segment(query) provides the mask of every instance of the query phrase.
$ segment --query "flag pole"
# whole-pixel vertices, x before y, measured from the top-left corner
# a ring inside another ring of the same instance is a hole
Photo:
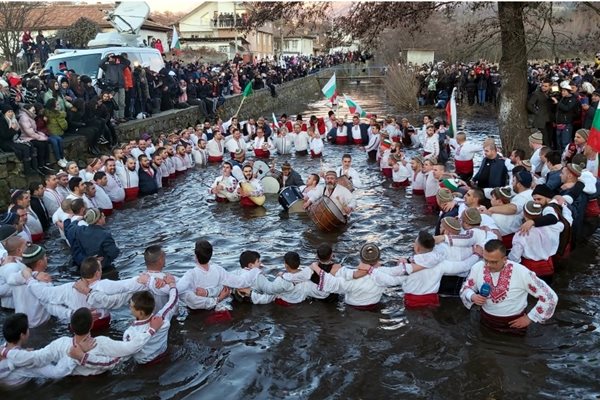
[[[236,117],[237,117],[240,110],[244,102],[246,97],[243,97],[237,110],[234,115]]]

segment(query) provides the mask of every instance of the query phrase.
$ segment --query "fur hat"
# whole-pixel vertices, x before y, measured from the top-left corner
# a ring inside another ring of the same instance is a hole
[[[529,136],[529,142],[533,144],[543,144],[543,136],[541,132],[539,131],[537,131],[535,132]]]
[[[453,192],[457,191],[459,187],[459,181],[458,179],[448,178],[449,179],[444,179],[443,178],[442,183],[444,187],[449,189]]]
[[[439,203],[444,204],[452,201],[454,198],[450,189],[445,188],[441,188],[436,195],[436,199],[437,199]]]
[[[441,222],[446,226],[452,230],[460,232],[462,228],[460,221],[457,217],[444,217]]]
[[[526,171],[519,171],[515,176],[517,179],[517,181],[527,188],[530,188],[533,181],[533,178],[530,172]]]
[[[542,185],[536,185],[536,186],[533,191],[532,196],[538,195],[551,199],[553,198],[555,194],[554,193],[549,187],[544,184],[540,184]]]
[[[99,209],[95,208],[92,208],[87,210],[84,216],[84,220],[87,224],[91,225],[96,223],[99,221],[103,214],[102,213]]]
[[[14,225],[18,222],[20,217],[17,213],[11,212],[7,212],[1,215],[0,216],[0,224],[5,225]]]
[[[376,245],[371,243],[367,243],[361,247],[360,252],[360,257],[361,261],[367,264],[374,264],[379,261],[380,255],[380,249]]]
[[[470,208],[466,209],[463,213],[462,217],[464,221],[465,222],[470,225],[477,225],[481,224],[481,215],[479,211],[475,208]]]
[[[524,212],[531,216],[538,216],[542,214],[542,211],[543,207],[539,204],[536,203],[532,201],[528,201],[525,205],[523,211],[524,209]]]
[[[46,252],[44,248],[38,245],[34,244],[29,244],[25,249],[22,256],[23,263],[27,265],[31,265],[41,259],[45,256]]]
[[[16,228],[12,225],[0,225],[0,241],[4,240],[16,234],[17,233]]]

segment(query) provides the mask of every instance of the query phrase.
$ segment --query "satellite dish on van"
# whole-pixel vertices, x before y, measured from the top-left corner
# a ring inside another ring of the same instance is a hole
[[[121,2],[115,10],[109,13],[107,17],[109,21],[119,33],[128,33],[137,34],[143,24],[147,19],[150,13],[150,8],[146,2],[142,1],[130,1],[125,2]]]
[[[142,26],[149,16],[150,9],[147,3],[142,1],[133,1],[131,2],[121,2],[116,9],[108,13],[106,18],[110,24],[114,27],[117,32],[104,32],[98,33],[94,39],[88,42],[88,48],[97,48],[115,46],[141,47],[142,41],[138,35]]]

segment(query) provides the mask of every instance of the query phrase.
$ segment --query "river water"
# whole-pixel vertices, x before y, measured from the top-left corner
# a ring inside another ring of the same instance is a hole
[[[56,382],[34,383],[17,392],[5,394],[9,398],[68,398],[169,399],[386,399],[446,399],[597,398],[600,394],[599,330],[600,278],[596,272],[598,241],[594,238],[590,247],[579,251],[556,273],[554,286],[560,299],[555,316],[548,324],[532,326],[525,338],[497,334],[481,328],[476,313],[466,310],[458,298],[443,298],[437,310],[405,311],[400,290],[390,290],[383,298],[384,309],[379,312],[361,312],[340,304],[306,303],[289,308],[272,305],[255,306],[235,304],[231,323],[205,324],[208,313],[189,314],[182,308],[170,331],[169,357],[159,365],[144,368],[128,364],[97,378],[69,378]],[[283,254],[291,249],[299,252],[305,265],[313,261],[317,245],[325,242],[333,245],[337,260],[356,266],[358,248],[368,240],[379,243],[384,261],[389,264],[397,257],[409,255],[418,229],[431,228],[435,219],[423,215],[423,199],[407,197],[404,191],[391,189],[376,168],[358,148],[328,146],[323,163],[337,167],[344,152],[349,152],[366,185],[358,194],[358,209],[352,214],[349,226],[341,233],[325,234],[318,231],[307,217],[283,214],[275,196],[268,197],[264,208],[249,210],[234,204],[215,203],[206,186],[219,174],[216,165],[189,173],[159,197],[144,198],[109,219],[108,225],[123,253],[117,262],[123,278],[143,270],[143,249],[150,244],[161,244],[167,252],[167,271],[179,276],[193,266],[193,244],[197,238],[208,238],[215,248],[214,261],[231,270],[239,269],[238,256],[245,248],[259,251],[267,268],[283,268]],[[360,84],[342,88],[367,111],[382,114],[389,111],[380,97],[383,87]],[[74,279],[65,271],[68,249],[55,237],[46,243],[50,256],[50,270],[60,283]],[[53,322],[31,331],[29,344],[36,348],[68,332],[63,325]],[[498,134],[495,120],[459,118],[459,122],[478,141],[486,134]],[[132,320],[126,308],[114,312],[109,335],[117,339]],[[319,161],[291,156],[292,165],[304,177],[320,168]],[[323,101],[300,105],[298,110],[274,110],[275,114],[283,112],[327,113]]]

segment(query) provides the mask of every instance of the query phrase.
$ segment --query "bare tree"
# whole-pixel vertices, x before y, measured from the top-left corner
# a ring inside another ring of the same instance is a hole
[[[86,48],[89,41],[95,38],[96,34],[101,31],[100,26],[93,21],[85,17],[81,17],[73,24],[65,29],[58,31],[56,36],[70,42],[74,48]]]
[[[14,63],[17,62],[17,55],[21,50],[21,36],[25,30],[29,30],[33,31],[40,25],[43,20],[43,13],[36,13],[35,9],[46,5],[42,2],[18,2],[4,1],[0,3],[0,51],[3,53],[4,57]]]

